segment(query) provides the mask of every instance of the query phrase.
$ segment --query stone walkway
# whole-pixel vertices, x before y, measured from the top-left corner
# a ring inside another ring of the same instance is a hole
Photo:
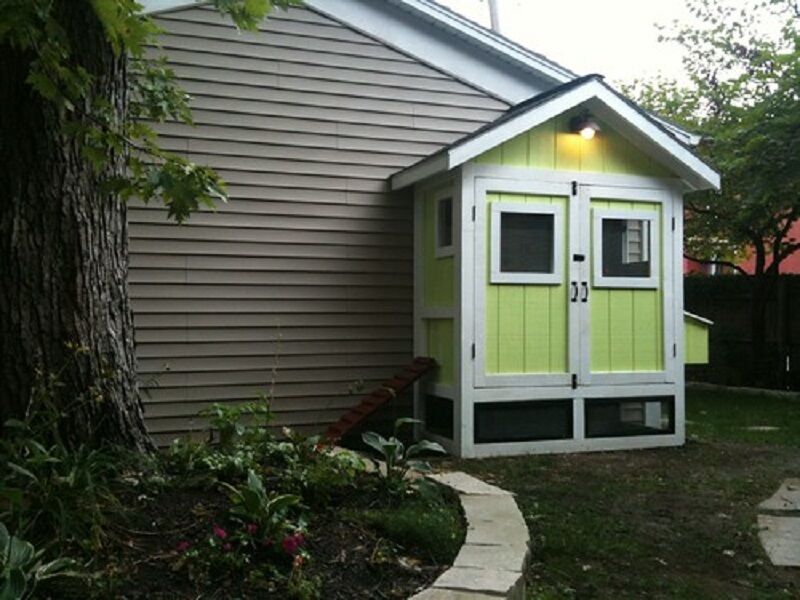
[[[759,513],[757,518],[760,541],[772,563],[777,566],[800,567],[800,479],[787,479],[773,496],[761,503],[758,508]]]
[[[432,480],[452,488],[458,493],[467,522],[467,532],[465,541],[451,568],[444,572],[434,583],[432,587],[414,596],[410,600],[485,600],[502,598],[520,600],[525,596],[525,570],[529,556],[529,537],[527,527],[511,493],[460,472],[451,472],[427,476]]]

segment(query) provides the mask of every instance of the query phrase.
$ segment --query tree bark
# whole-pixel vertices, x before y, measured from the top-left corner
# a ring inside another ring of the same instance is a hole
[[[79,143],[64,132],[64,121],[54,106],[34,92],[25,81],[32,57],[8,47],[0,47],[0,270],[0,419],[22,416],[28,408],[35,388],[42,376],[56,375],[62,385],[55,389],[53,400],[62,411],[59,432],[68,443],[113,443],[144,451],[153,446],[146,432],[136,378],[133,320],[128,293],[127,221],[125,203],[119,197],[102,191],[101,183],[110,176],[124,174],[124,155],[110,156],[106,166],[97,172],[82,156]],[[66,31],[75,61],[95,77],[92,93],[109,101],[120,118],[127,116],[126,58],[114,54],[89,2],[56,1],[57,19]]]

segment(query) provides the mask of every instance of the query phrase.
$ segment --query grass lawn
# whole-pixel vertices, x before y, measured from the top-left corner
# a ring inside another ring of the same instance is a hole
[[[757,504],[772,494],[785,477],[800,477],[800,402],[751,395],[708,392],[689,392],[687,401],[688,443],[682,448],[618,452],[459,461],[455,466],[514,491],[533,538],[533,560],[528,576],[528,598],[672,598],[689,599],[800,598],[800,569],[773,568],[759,545],[755,523]],[[748,427],[778,427],[774,430],[748,431]]]

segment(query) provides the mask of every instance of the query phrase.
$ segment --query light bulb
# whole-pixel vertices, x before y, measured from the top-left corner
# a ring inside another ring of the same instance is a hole
[[[582,138],[586,140],[590,140],[594,138],[596,131],[593,127],[588,126],[581,129],[579,133]]]

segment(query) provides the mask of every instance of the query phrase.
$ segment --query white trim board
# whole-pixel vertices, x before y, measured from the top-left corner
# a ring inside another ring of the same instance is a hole
[[[668,133],[650,117],[635,108],[626,100],[598,78],[589,78],[581,84],[534,105],[530,108],[487,129],[477,135],[471,136],[394,175],[391,179],[392,189],[399,189],[413,184],[442,169],[448,170],[461,165],[489,150],[561,114],[579,106],[587,107],[599,118],[618,130],[635,146],[678,174],[693,189],[720,189],[720,175]]]
[[[684,310],[683,313],[684,318],[687,318],[705,325],[710,326],[714,325],[714,321]]]

